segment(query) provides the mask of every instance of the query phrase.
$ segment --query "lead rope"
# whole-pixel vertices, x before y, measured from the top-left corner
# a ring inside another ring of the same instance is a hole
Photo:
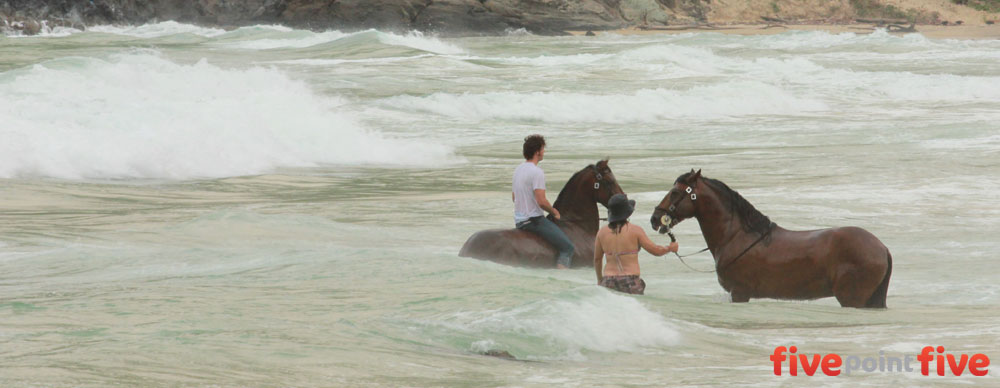
[[[683,259],[683,257],[687,257],[707,251],[709,248],[707,247],[701,250],[690,254],[684,255],[680,255],[676,252],[673,252],[684,266],[694,271],[704,273],[711,273],[716,271],[714,270],[707,270],[709,271],[695,269],[686,263]],[[676,242],[676,239],[672,232],[668,228],[667,235],[671,238],[671,242]]]

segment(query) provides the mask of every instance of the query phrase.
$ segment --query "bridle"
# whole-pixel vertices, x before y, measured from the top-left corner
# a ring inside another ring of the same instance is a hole
[[[772,221],[766,232],[761,234],[761,236],[746,248],[732,260],[722,266],[718,266],[724,261],[718,260],[715,271],[704,271],[693,268],[683,261],[683,257],[687,257],[707,251],[708,247],[692,254],[684,255],[680,255],[676,252],[674,252],[680,261],[691,270],[708,273],[713,272],[722,272],[746,254],[751,249],[770,235],[776,225]],[[666,210],[658,205],[655,209],[664,212],[665,216],[661,216],[660,223],[666,228],[668,236],[671,238],[671,242],[676,242],[676,239],[670,227],[670,224],[674,218],[673,214],[680,202],[689,197],[692,202],[697,201],[697,193],[695,193],[692,186],[686,185],[685,193],[690,196],[680,196],[672,202]]]
[[[685,193],[690,195],[683,195],[678,197],[670,203],[669,207],[665,209],[658,205],[654,208],[665,213],[665,215],[661,217],[660,221],[663,226],[666,227],[668,235],[670,235],[672,242],[675,241],[674,237],[670,228],[670,224],[675,217],[673,214],[676,210],[677,205],[686,198],[689,198],[693,202],[697,201],[697,194],[692,187],[694,186],[686,185]]]
[[[597,165],[593,165],[592,169],[595,175],[595,182],[593,187],[596,195],[598,190],[600,190],[603,185],[606,189],[608,194],[608,198],[614,195],[612,185],[604,180],[604,176],[598,169]],[[602,182],[604,183],[602,186]]]
[[[599,202],[598,199],[599,190],[603,187],[607,190],[608,198],[614,195],[613,186],[614,181],[605,180],[605,176],[600,171],[596,164],[590,166],[595,176],[595,181],[593,186],[595,199],[595,202]],[[582,219],[562,219],[561,222],[574,222],[579,221]],[[599,220],[606,220],[606,218],[599,218]]]
[[[676,242],[676,238],[671,229],[670,224],[674,218],[672,213],[676,210],[676,206],[680,204],[685,198],[689,198],[693,202],[697,201],[697,193],[695,193],[692,186],[686,185],[685,193],[690,195],[684,195],[678,196],[676,200],[672,201],[667,210],[658,205],[655,209],[656,210],[664,211],[665,215],[661,216],[660,223],[668,231],[666,231],[672,242]],[[690,269],[697,272],[707,273],[716,272],[712,270],[707,271],[695,269],[686,263],[683,258],[707,251],[709,248],[707,247],[699,251],[690,254],[684,255],[674,252],[677,257],[682,263],[684,265]]]

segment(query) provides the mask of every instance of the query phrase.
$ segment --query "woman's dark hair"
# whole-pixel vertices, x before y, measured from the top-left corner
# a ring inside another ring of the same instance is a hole
[[[626,220],[622,220],[609,223],[609,227],[614,234],[618,234],[621,232],[621,228],[626,224],[628,223],[628,222],[627,218]]]
[[[523,154],[526,160],[530,160],[535,154],[545,146],[545,138],[541,135],[536,134],[525,137],[523,147]]]

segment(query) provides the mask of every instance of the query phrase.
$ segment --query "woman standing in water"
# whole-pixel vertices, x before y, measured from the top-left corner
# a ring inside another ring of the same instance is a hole
[[[638,260],[639,247],[656,256],[661,256],[671,252],[677,252],[678,244],[674,241],[668,246],[660,246],[653,243],[648,237],[642,228],[629,223],[628,218],[634,211],[635,201],[627,199],[625,194],[616,194],[609,199],[608,206],[608,225],[600,229],[596,237],[595,246],[594,265],[599,285],[622,292],[643,295],[646,283],[640,278],[640,272]],[[607,253],[607,265],[602,267],[602,260]]]

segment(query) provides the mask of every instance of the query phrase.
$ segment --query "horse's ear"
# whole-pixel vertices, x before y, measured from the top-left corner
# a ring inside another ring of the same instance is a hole
[[[692,169],[685,183],[690,186],[693,186],[701,177],[701,172],[700,168],[697,172]]]

